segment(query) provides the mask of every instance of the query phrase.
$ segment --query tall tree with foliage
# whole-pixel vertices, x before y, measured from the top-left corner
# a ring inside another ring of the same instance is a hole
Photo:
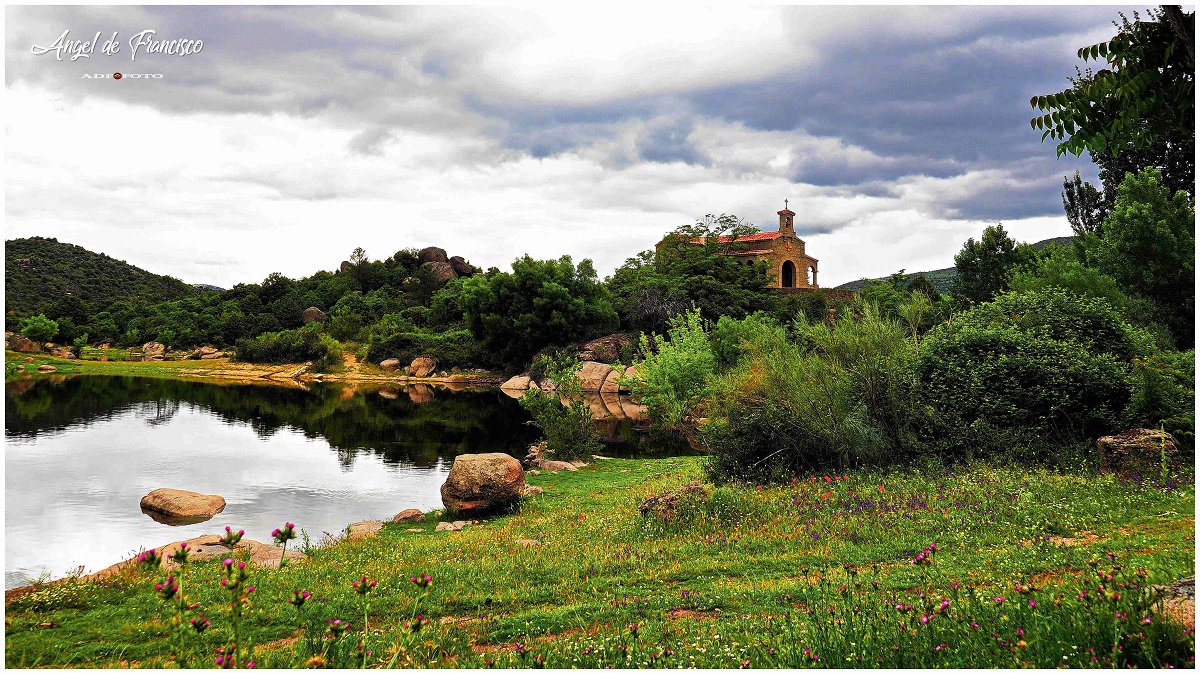
[[[549,345],[563,345],[616,330],[619,322],[607,289],[597,281],[595,271],[590,260],[585,259],[576,266],[568,255],[556,260],[535,260],[527,255],[512,263],[513,271],[473,277],[464,282],[460,302],[467,327],[485,349],[491,352],[499,363],[510,368],[524,368],[536,352]]]
[[[1129,174],[1121,184],[1113,211],[1105,221],[1103,238],[1089,240],[1088,255],[1098,269],[1124,286],[1154,301],[1180,346],[1185,349],[1194,344],[1195,255],[1194,210],[1186,193],[1176,192],[1173,196],[1161,182],[1161,174],[1154,168],[1135,174]]]
[[[986,228],[979,242],[970,237],[959,253],[954,257],[956,274],[951,290],[952,294],[962,300],[972,303],[987,302],[1008,288],[1009,280],[1013,272],[1022,265],[1033,259],[1035,252],[1031,245],[1018,243],[1009,237],[1001,223]]]
[[[1082,180],[1080,172],[1076,171],[1073,180],[1064,177],[1062,199],[1065,213],[1075,235],[1080,236],[1093,233],[1101,235],[1103,217],[1107,214],[1102,193],[1092,183]]]
[[[1140,20],[1136,12],[1132,23],[1122,15],[1117,34],[1111,40],[1079,49],[1078,56],[1085,61],[1104,62],[1105,67],[1094,73],[1081,74],[1069,89],[1049,95],[1034,96],[1029,103],[1043,113],[1031,119],[1031,127],[1043,130],[1043,139],[1054,138],[1061,141],[1057,147],[1057,154],[1107,151],[1115,156],[1128,147],[1143,148],[1151,145],[1156,137],[1174,131],[1194,140],[1194,13],[1183,13],[1178,6],[1165,6],[1160,10],[1150,12],[1150,20]]]

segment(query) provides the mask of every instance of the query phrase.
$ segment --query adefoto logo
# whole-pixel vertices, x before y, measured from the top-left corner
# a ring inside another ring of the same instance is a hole
[[[129,79],[163,79],[165,76],[161,73],[123,73],[118,72],[110,74],[105,73],[99,74],[83,74],[81,79],[110,79],[114,80]]]

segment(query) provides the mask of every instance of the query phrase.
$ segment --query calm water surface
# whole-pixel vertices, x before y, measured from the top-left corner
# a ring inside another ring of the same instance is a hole
[[[126,558],[138,549],[232,528],[245,528],[247,537],[269,542],[271,530],[291,520],[318,544],[326,532],[337,536],[349,522],[389,518],[404,508],[441,508],[439,488],[457,454],[502,451],[521,457],[538,434],[517,402],[496,391],[454,393],[430,388],[356,389],[327,384],[305,390],[122,377],[79,376],[19,381],[5,385],[5,588],[23,585],[45,574],[57,579],[82,565],[89,573]],[[162,486],[223,495],[227,508],[208,522],[174,527],[155,522],[139,510],[140,497]],[[656,453],[644,445],[620,444],[608,447],[616,455]]]

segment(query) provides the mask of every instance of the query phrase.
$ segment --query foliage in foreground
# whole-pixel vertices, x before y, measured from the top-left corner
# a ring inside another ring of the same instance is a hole
[[[607,460],[575,473],[532,477],[547,495],[526,500],[520,512],[453,533],[433,532],[436,522],[388,525],[378,537],[317,549],[310,559],[272,571],[246,570],[255,591],[219,584],[238,572],[219,561],[187,565],[179,592],[187,596],[185,618],[176,622],[177,606],[154,590],[162,575],[133,574],[106,585],[53,585],[8,604],[6,636],[6,666],[214,665],[216,649],[234,642],[232,599],[242,596],[238,659],[266,667],[332,666],[551,667],[1056,667],[1193,666],[1193,634],[1151,611],[1154,587],[1191,574],[1194,567],[1194,488],[1189,475],[1136,483],[1097,475],[977,466],[968,470],[816,475],[782,486],[727,484],[670,518],[644,517],[636,509],[641,500],[700,476],[702,458],[647,461]],[[199,633],[190,624],[202,611],[210,624]]]

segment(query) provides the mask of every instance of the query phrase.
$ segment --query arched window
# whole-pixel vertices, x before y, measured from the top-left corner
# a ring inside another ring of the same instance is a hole
[[[811,286],[815,284],[815,270],[812,266],[808,266],[806,275],[807,285]]]
[[[785,261],[781,270],[781,287],[790,288],[795,287],[796,271],[795,265],[790,261]]]

